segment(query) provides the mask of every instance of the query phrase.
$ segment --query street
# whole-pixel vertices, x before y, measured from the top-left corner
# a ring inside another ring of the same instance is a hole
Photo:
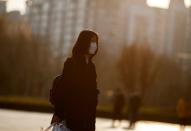
[[[48,113],[27,112],[22,111],[8,110],[0,109],[0,131],[41,131],[43,127],[45,129],[47,126],[48,128],[51,118],[52,114]],[[143,121],[141,121],[137,123],[135,131],[179,131],[179,126],[180,125],[155,122]],[[111,122],[113,122],[109,119],[99,118],[97,118],[96,125],[96,131],[128,131],[128,130],[124,128],[127,127],[128,123],[128,121],[122,121],[122,122],[118,128],[111,128]],[[189,126],[188,128],[187,126],[185,131],[191,131],[191,127]],[[117,122],[116,125],[118,124]]]

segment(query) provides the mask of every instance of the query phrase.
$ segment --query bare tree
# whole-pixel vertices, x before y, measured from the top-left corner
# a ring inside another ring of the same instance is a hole
[[[145,46],[139,45],[135,43],[134,43],[130,45],[132,46],[126,47],[123,49],[121,58],[119,62],[119,67],[122,79],[125,84],[126,89],[130,92],[137,91],[143,93],[145,89],[151,86],[154,80],[158,70],[159,60],[159,59],[154,52],[152,52],[148,47],[146,43]]]
[[[50,43],[47,41],[40,39],[35,39],[32,35],[29,27],[25,23],[19,22],[14,22],[9,20],[4,17],[0,17],[0,39],[1,43],[0,54],[0,78],[2,81],[0,84],[1,89],[2,87],[1,95],[18,95],[35,96],[39,96],[44,97],[48,95],[48,90],[51,84],[52,79],[57,71],[56,65],[56,61],[54,61]]]
[[[122,52],[122,55],[119,62],[119,67],[122,80],[123,81],[125,86],[125,90],[129,93],[131,93],[135,91],[137,91],[141,93],[141,95],[144,95],[146,89],[150,88],[151,87],[155,88],[156,90],[157,91],[156,87],[163,88],[167,91],[169,91],[176,86],[176,89],[180,88],[181,84],[179,78],[180,80],[181,69],[177,63],[171,58],[171,59],[167,57],[164,55],[158,54],[153,51],[149,48],[148,44],[144,43],[134,43],[129,46],[124,48]],[[159,95],[160,93],[161,92],[157,92]]]

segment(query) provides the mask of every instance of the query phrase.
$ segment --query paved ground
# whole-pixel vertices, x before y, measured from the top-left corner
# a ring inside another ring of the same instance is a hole
[[[27,112],[10,110],[6,110],[0,109],[0,131],[41,131],[41,128],[44,128],[49,126],[49,124],[51,117],[52,114],[46,113]],[[137,123],[137,125],[135,131],[179,131],[179,126],[175,124],[159,123],[155,122],[141,121]],[[122,121],[121,125],[117,128],[111,128],[111,120],[109,119],[97,118],[96,126],[97,130],[95,131],[128,131],[128,130],[124,128],[127,127],[128,123],[128,121]],[[187,127],[185,131],[191,131],[191,127]],[[116,125],[118,124],[117,122]]]

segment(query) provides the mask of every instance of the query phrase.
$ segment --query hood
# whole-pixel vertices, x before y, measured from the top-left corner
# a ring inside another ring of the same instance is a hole
[[[88,53],[88,52],[90,45],[91,39],[94,35],[95,36],[97,37],[97,43],[96,41],[97,45],[97,48],[98,46],[98,36],[95,32],[87,30],[85,30],[80,33],[78,38],[73,48],[72,53],[72,54],[74,58],[81,57]],[[98,48],[97,49],[94,55],[91,56],[91,59],[97,52]]]

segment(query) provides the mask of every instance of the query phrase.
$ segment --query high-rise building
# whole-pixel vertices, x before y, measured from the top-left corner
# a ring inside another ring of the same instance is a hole
[[[138,1],[136,1],[129,0],[125,2],[126,6],[125,12],[127,12],[125,18],[126,26],[123,28],[125,28],[126,36],[125,38],[128,45],[130,44],[137,43],[144,44],[148,43],[150,46],[156,46],[156,42],[154,45],[153,44],[157,35],[155,34],[156,28],[156,24],[158,24],[156,21],[157,12],[151,8],[149,8],[146,4],[145,0]]]
[[[126,30],[126,35],[125,39],[127,44],[140,43],[144,44],[148,44],[154,51],[159,53],[166,54],[170,51],[169,50],[168,48],[172,48],[173,47],[168,47],[168,42],[167,42],[170,38],[171,37],[167,37],[168,27],[168,14],[169,10],[165,9],[155,8],[148,7],[145,0],[137,1],[128,0],[127,2],[126,0],[126,19],[126,23],[124,27]]]
[[[186,44],[185,42],[186,46],[185,44],[186,48],[186,52],[189,52],[189,56],[191,60],[191,5],[188,9],[187,7],[187,12],[186,27]]]
[[[3,0],[1,1],[0,2],[0,14],[2,14],[6,13],[6,2],[7,1]]]
[[[184,1],[180,0],[172,0],[169,8],[168,15],[167,37],[168,53],[170,53],[172,55],[177,55],[182,52],[184,51],[186,42],[186,18],[187,20],[186,10],[187,10],[184,4]]]
[[[123,0],[118,1],[112,0],[108,3],[108,1],[104,0],[53,0],[55,1],[47,0],[27,0],[27,13],[28,19],[30,23],[34,34],[41,37],[49,38],[52,43],[54,43],[54,47],[56,50],[56,52],[61,52],[67,54],[69,50],[72,46],[81,30],[85,29],[96,30],[100,35],[105,37],[100,38],[106,42],[104,43],[118,43],[123,34],[121,30],[122,29],[121,24],[123,21],[120,20],[122,16],[120,10],[121,2],[119,2]]]
[[[28,5],[27,12],[28,19],[31,24],[33,31],[35,35],[47,38],[52,42],[57,53],[61,52],[68,55],[69,48],[70,50],[77,37],[80,31],[84,29],[91,29],[96,31],[99,35],[102,42],[112,45],[113,49],[110,50],[111,53],[118,53],[113,51],[125,44],[129,45],[135,42],[144,44],[146,43],[155,51],[162,54],[166,54],[169,56],[171,56],[186,49],[187,50],[186,46],[190,46],[189,41],[190,37],[190,29],[188,29],[190,17],[188,18],[189,9],[186,9],[183,0],[171,0],[170,7],[169,9],[163,9],[147,7],[146,0],[110,0],[110,3],[106,0],[53,0],[55,1],[47,0],[27,0]]]
[[[33,0],[29,0],[31,1],[27,1],[28,5],[27,12],[28,19],[32,26],[33,31],[36,36],[47,38],[53,43],[57,53],[61,52],[67,54],[69,49],[74,41],[74,39],[82,29],[84,26],[85,9],[86,1],[88,0],[57,0],[53,1],[49,0],[37,0],[39,1]]]
[[[91,6],[87,6],[88,8],[87,10],[91,11],[91,14],[87,15],[86,17],[86,21],[90,23],[92,23],[86,26],[85,26],[98,32],[100,40],[102,43],[107,49],[108,47],[110,48],[106,51],[114,57],[116,56],[117,57],[120,52],[117,50],[122,47],[124,34],[123,29],[123,12],[122,8],[123,4],[122,5],[123,0],[117,0],[119,1],[114,0],[110,0],[110,2],[109,2],[106,0],[93,0],[91,4]]]
[[[189,46],[191,44],[187,44],[185,43],[190,43],[190,26],[189,9],[186,9],[185,5],[183,0],[171,0],[170,4],[169,9],[152,8],[147,6],[145,0],[136,0],[134,1],[130,0],[126,0],[124,6],[125,4],[124,12],[126,12],[125,17],[124,15],[125,21],[124,30],[125,34],[126,34],[124,38],[127,44],[128,45],[134,43],[140,43],[144,44],[146,43],[156,52],[163,54],[165,54],[172,57],[177,54],[181,52],[185,52],[182,50],[188,50],[189,48],[185,46]]]

